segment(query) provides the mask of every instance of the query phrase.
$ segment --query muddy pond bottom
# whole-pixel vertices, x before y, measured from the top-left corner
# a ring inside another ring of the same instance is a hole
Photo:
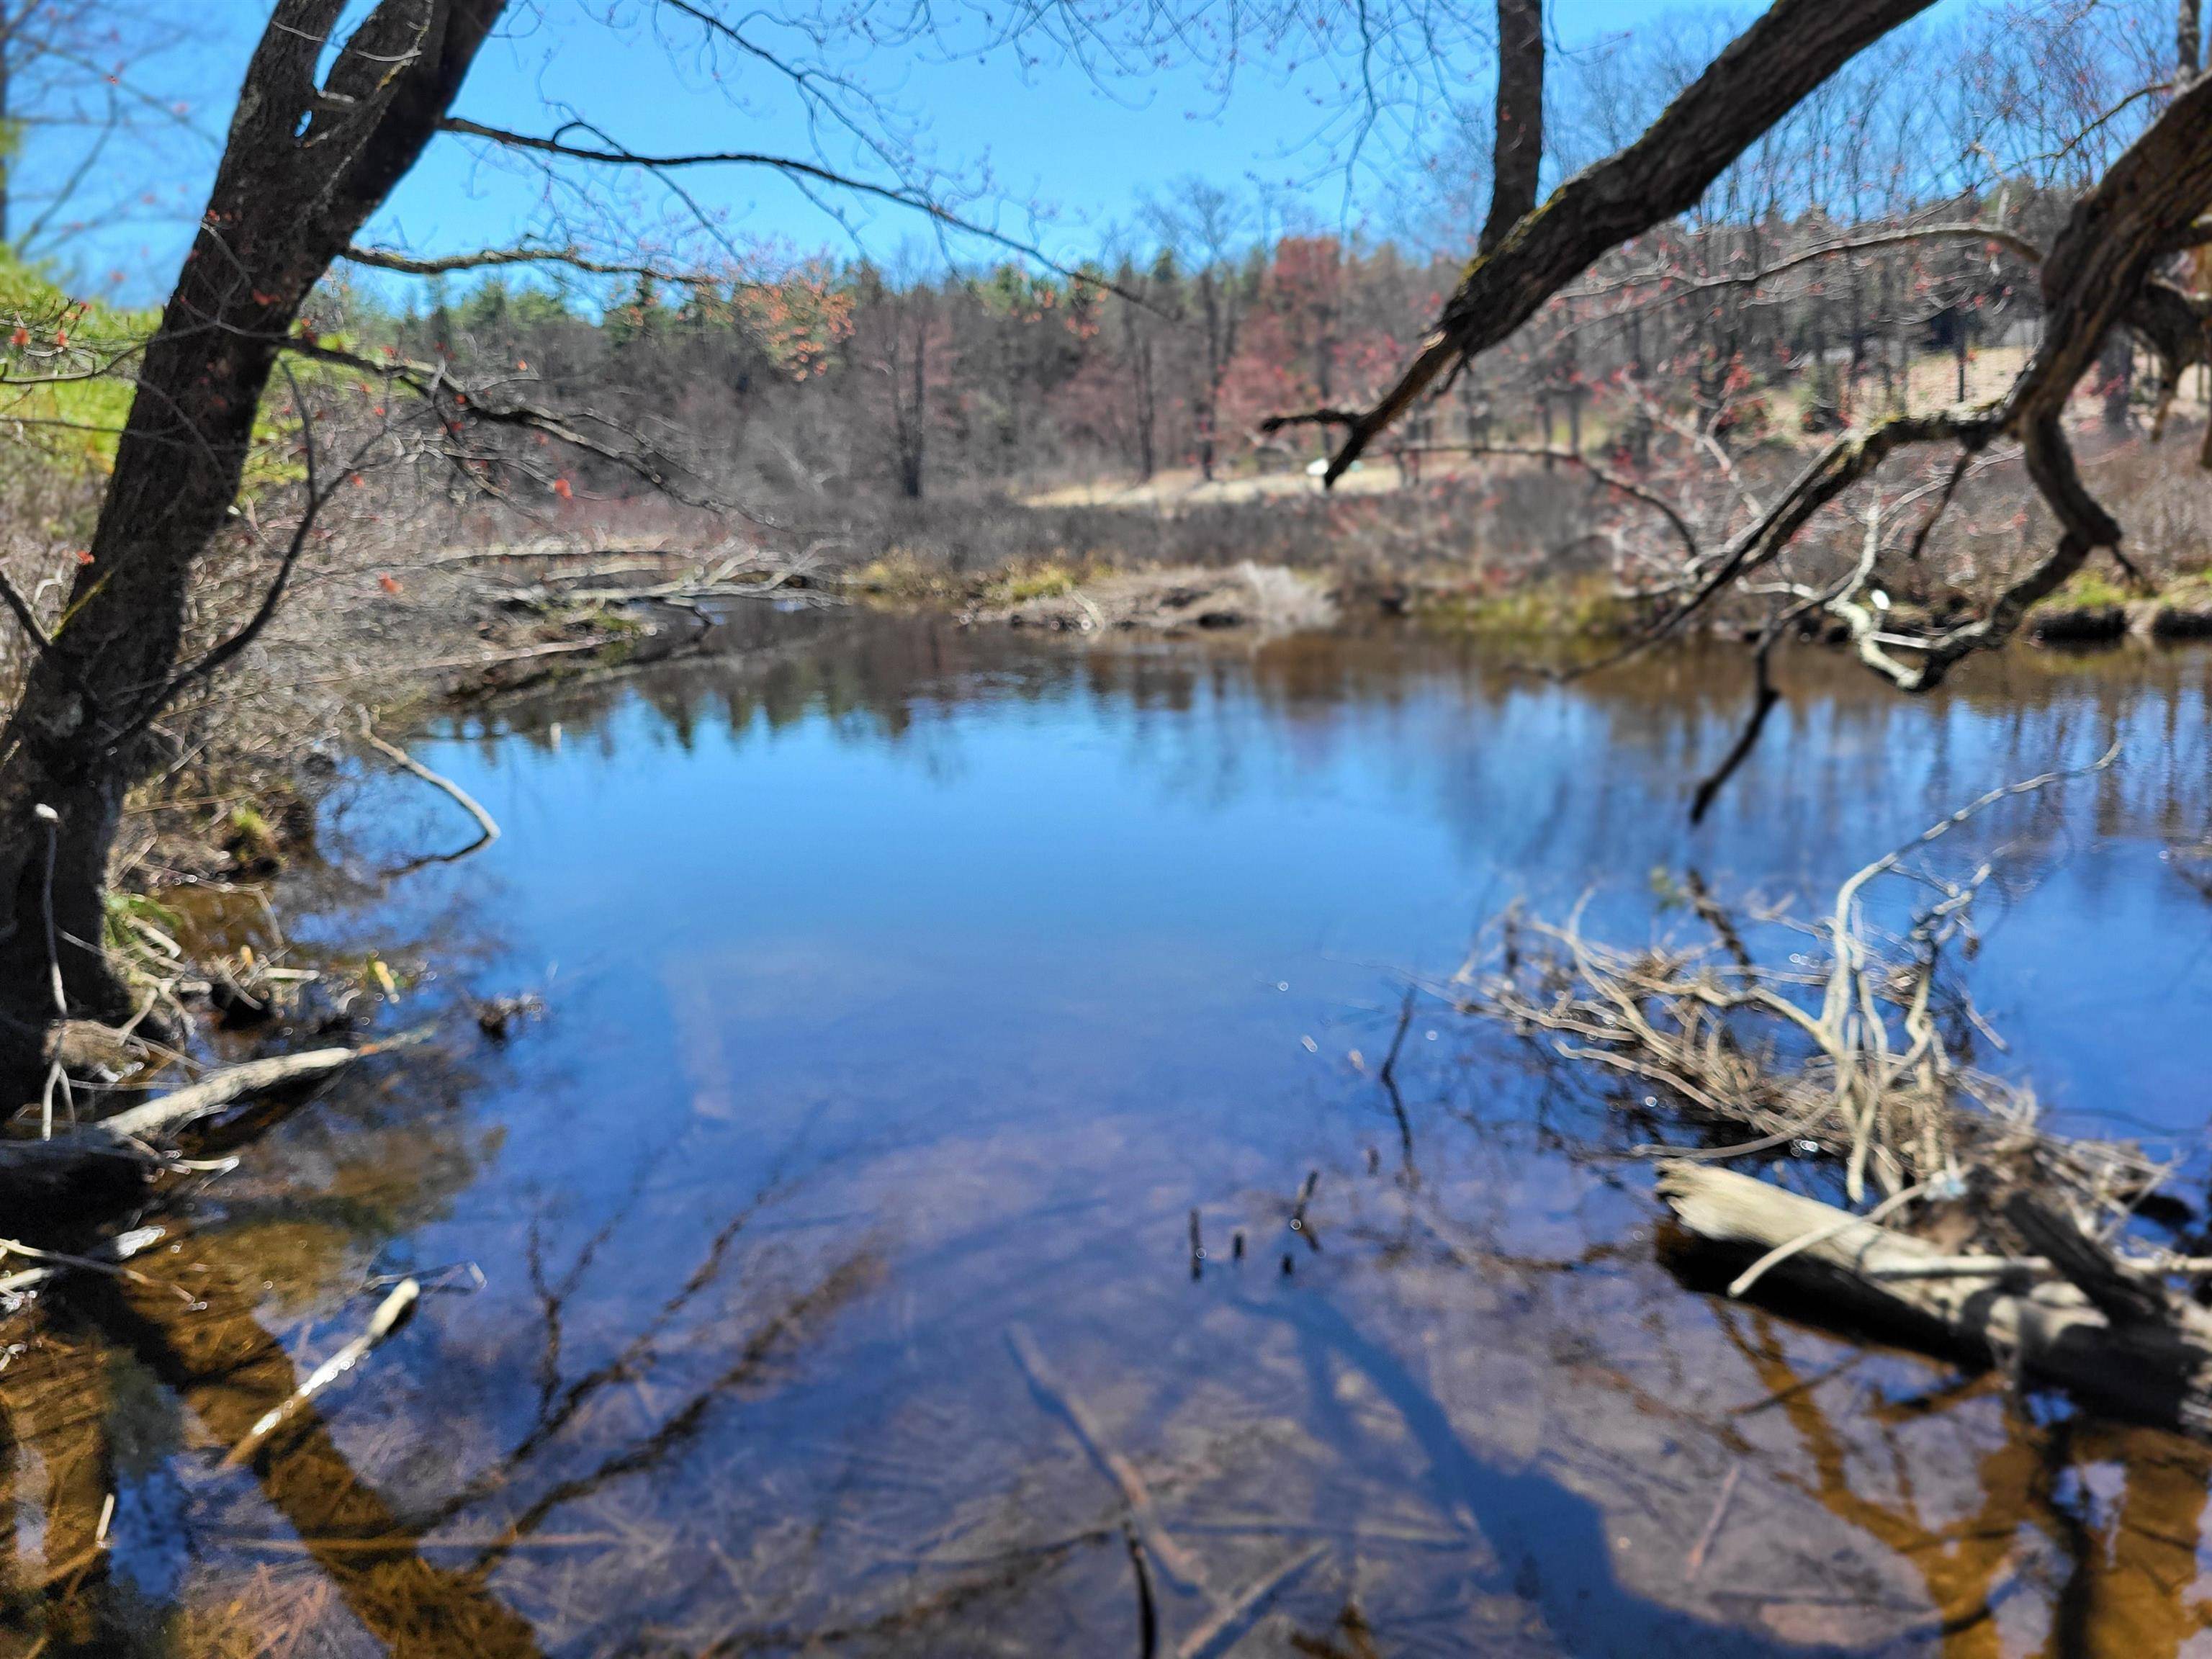
[[[505,832],[483,854],[386,879],[373,874],[466,833],[410,778],[365,776],[334,806],[325,842],[345,871],[295,950],[375,951],[404,969],[388,1025],[439,1018],[436,1042],[350,1073],[198,1200],[192,1231],[146,1272],[58,1304],[2,1373],[15,1478],[6,1523],[18,1650],[232,1655],[1496,1655],[2129,1654],[2204,1651],[2206,1449],[1683,1288],[1655,1259],[1656,1211],[1612,1085],[1403,987],[1449,977],[1480,926],[1514,900],[1617,941],[1696,928],[1684,891],[1799,906],[1984,788],[2125,744],[2112,770],[1993,812],[1959,856],[2003,855],[1972,978],[1981,1008],[2061,1126],[2105,1126],[2197,1160],[2212,1054],[2212,914],[2198,855],[2212,829],[2204,653],[2012,654],[1911,702],[1824,656],[1786,664],[1790,702],[1702,827],[1687,823],[1690,789],[1731,743],[1747,696],[1740,656],[1687,651],[1565,687],[1505,674],[1474,651],[1405,636],[1077,645],[905,619],[801,617],[770,642],[592,688],[527,697],[413,740],[414,753],[484,802]],[[220,1449],[361,1327],[393,1274],[431,1283],[421,1316],[255,1468],[224,1468]],[[545,1012],[497,1042],[467,1018],[467,997],[532,993]]]

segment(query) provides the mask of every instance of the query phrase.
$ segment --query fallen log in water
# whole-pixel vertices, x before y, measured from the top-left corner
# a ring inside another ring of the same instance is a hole
[[[117,1139],[148,1139],[171,1133],[252,1096],[327,1076],[373,1050],[373,1045],[357,1048],[334,1047],[252,1060],[217,1072],[203,1080],[94,1122],[80,1133]]]
[[[1697,1240],[1737,1255],[1762,1256],[1795,1246],[1759,1283],[1789,1295],[1793,1308],[1850,1322],[1884,1325],[1921,1346],[1936,1346],[2014,1368],[2021,1376],[2063,1386],[2087,1402],[2119,1415],[2203,1431],[2212,1430],[2212,1314],[2129,1264],[2024,1194],[2004,1206],[2009,1218],[2036,1217],[2024,1229],[2048,1257],[2018,1258],[2009,1272],[1994,1276],[1983,1261],[1961,1262],[1932,1243],[1749,1176],[1686,1159],[1660,1164],[1656,1190],[1683,1229]]]
[[[252,1060],[216,1072],[196,1083],[46,1139],[0,1140],[0,1191],[52,1193],[76,1189],[85,1182],[131,1176],[151,1165],[149,1155],[189,1126],[256,1097],[319,1080],[391,1044],[380,1043],[353,1048],[329,1048]]]

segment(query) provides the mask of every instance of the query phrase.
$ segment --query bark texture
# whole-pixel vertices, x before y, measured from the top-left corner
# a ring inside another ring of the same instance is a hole
[[[258,410],[278,355],[310,291],[422,151],[450,105],[506,0],[381,0],[337,53],[320,85],[314,72],[343,0],[279,0],[248,68],[216,182],[194,243],[149,346],[91,548],[62,621],[33,665],[24,696],[0,738],[0,1109],[12,1108],[34,1092],[45,1026],[53,1013],[49,937],[71,1011],[112,1019],[125,1010],[101,951],[105,874],[126,791],[160,753],[155,716],[177,689],[188,593],[196,564],[224,525],[239,489]]]
[[[1544,48],[1541,0],[1498,0],[1499,64],[1492,169],[1492,202],[1479,246],[1484,253],[1493,250],[1537,202],[1543,136]]]

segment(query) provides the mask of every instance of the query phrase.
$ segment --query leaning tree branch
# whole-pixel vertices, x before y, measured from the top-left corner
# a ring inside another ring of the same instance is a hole
[[[348,248],[343,256],[350,264],[407,276],[434,276],[472,270],[526,265],[557,265],[590,275],[634,276],[693,289],[720,287],[716,279],[696,271],[688,271],[644,263],[600,260],[574,246],[552,247],[523,246],[487,249],[443,256],[417,257],[397,249],[357,246]]]
[[[1571,178],[1540,208],[1524,215],[1502,240],[1472,261],[1428,338],[1395,384],[1352,424],[1323,477],[1332,485],[1376,438],[1454,362],[1502,343],[1530,319],[1544,303],[1613,246],[1692,207],[1728,165],[1856,53],[1927,9],[1933,0],[1870,0],[1843,6],[1832,0],[1778,0],[1629,146]]]
[[[672,476],[681,465],[639,434],[602,416],[564,412],[538,402],[518,398],[504,389],[456,380],[446,364],[393,357],[379,360],[301,335],[285,342],[288,351],[395,383],[433,406],[450,435],[466,422],[512,428],[542,434],[559,442],[613,464],[680,503],[708,509],[746,512],[741,506],[682,487]],[[619,434],[625,441],[617,442],[590,429],[595,426]]]
[[[3,602],[32,642],[38,653],[42,656],[52,652],[52,641],[41,625],[28,601],[10,577],[3,571],[0,571],[0,602]]]
[[[1874,251],[1927,240],[1981,240],[1992,243],[2031,266],[2040,266],[2045,251],[2030,239],[2006,228],[1969,221],[1942,222],[1900,228],[1821,243],[1752,270],[1694,276],[1668,271],[1636,273],[1564,292],[1560,297],[1571,299],[1598,298],[1627,289],[1664,285],[1669,289],[1662,300],[1671,301],[1711,289],[1755,286],[1803,265],[1840,255]],[[1605,313],[1591,320],[1602,321],[1620,313]]]
[[[1676,630],[1730,584],[1775,559],[1820,510],[1871,477],[1898,448],[1934,441],[1956,441],[1966,453],[1937,509],[1939,513],[1970,460],[1997,437],[2017,438],[2028,476],[2059,523],[2059,537],[2042,559],[2003,587],[1978,617],[1918,636],[1885,635],[1880,608],[1860,601],[1873,564],[1822,605],[1847,624],[1862,662],[1908,693],[1931,690],[1965,657],[2002,644],[2015,633],[2032,606],[2057,590],[2100,548],[2118,555],[2122,527],[2085,484],[2063,423],[2068,404],[2114,327],[2129,326],[2149,341],[2160,361],[2160,380],[2179,379],[2179,365],[2212,357],[2212,307],[2154,275],[2170,242],[2212,208],[2212,78],[2201,77],[2179,94],[2078,203],[2040,267],[2046,326],[2039,345],[2002,398],[1927,415],[1892,417],[1838,436],[1705,568],[1692,562],[1690,595],[1650,623],[1629,652]],[[1412,369],[1398,388],[1353,427],[1334,465],[1340,469],[1419,389]],[[1531,226],[1558,214],[1572,180],[1488,262],[1478,258],[1469,281],[1527,246]],[[1462,313],[1464,329],[1491,326]],[[1452,306],[1438,337],[1451,337]]]

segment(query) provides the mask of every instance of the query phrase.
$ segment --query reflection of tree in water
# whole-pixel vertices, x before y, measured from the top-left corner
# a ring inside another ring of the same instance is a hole
[[[1939,1614],[1946,1659],[1993,1659],[2003,1651],[1998,1607],[2022,1589],[2042,1589],[2049,1598],[2047,1632],[2035,1650],[2053,1659],[2170,1659],[2212,1623],[2212,1601],[2191,1594],[2200,1577],[2198,1549],[2212,1474],[2212,1449],[2164,1431],[2064,1417],[2045,1425],[2007,1411],[2004,1433],[1975,1464],[1978,1502],[1970,1513],[1942,1517],[1955,1492],[1917,1491],[1911,1439],[1931,1420],[2002,1386],[1997,1379],[1855,1413],[1852,1437],[1838,1429],[1820,1402],[1820,1389],[1788,1359],[1769,1316],[1725,1314],[1721,1324],[1792,1427],[1811,1469],[1781,1477],[1914,1566]],[[2056,1565],[2039,1576],[2025,1531],[2045,1538]],[[2116,1498],[2096,1495],[2108,1476],[2119,1483]],[[1889,1465],[1887,1476],[1865,1466],[1878,1460]]]
[[[1727,649],[1672,648],[1562,687],[1516,671],[1507,653],[1398,630],[1369,638],[1315,635],[1273,640],[1051,641],[925,618],[813,613],[790,644],[665,666],[611,683],[544,691],[464,725],[489,759],[499,739],[596,743],[611,753],[617,736],[690,748],[702,728],[776,732],[813,721],[846,741],[935,750],[948,713],[979,701],[1080,704],[1141,731],[1131,755],[1179,796],[1224,800],[1242,792],[1255,755],[1279,744],[1304,771],[1375,753],[1377,724],[1419,723],[1391,748],[1419,754],[1446,820],[1476,835],[1571,790],[1573,852],[1587,865],[1636,874],[1654,836],[1653,796],[1673,802],[1728,749],[1741,725],[1745,665]],[[2212,656],[2201,649],[2133,649],[2084,656],[2027,649],[1972,664],[1930,699],[1899,699],[1837,653],[1806,647],[1780,666],[1791,700],[1753,765],[1720,798],[1716,831],[1826,849],[1844,823],[1886,799],[1911,818],[1922,808],[2128,737],[2126,763],[2098,778],[2086,807],[2039,811],[2022,853],[2072,827],[2194,848],[2212,830],[2212,746],[2202,720]],[[1222,726],[1211,741],[1184,741],[1180,718],[1201,707]],[[1590,769],[1603,761],[1614,787],[1593,788]],[[1166,729],[1146,724],[1152,714],[1179,717]]]
[[[80,1277],[0,1323],[0,1655],[349,1651],[364,1641],[397,1654],[506,1656],[539,1653],[547,1630],[582,1629],[635,1600],[626,1581],[582,1620],[538,1585],[549,1521],[584,1513],[679,1456],[719,1403],[757,1389],[872,1277],[873,1258],[862,1248],[799,1274],[770,1273],[737,1249],[758,1203],[741,1207],[692,1272],[657,1308],[642,1302],[635,1334],[610,1361],[562,1376],[562,1300],[591,1265],[593,1242],[557,1279],[541,1272],[544,1392],[534,1425],[470,1474],[424,1464],[448,1402],[421,1398],[401,1349],[378,1355],[337,1407],[343,1443],[316,1408],[301,1411],[242,1474],[211,1465],[301,1383],[301,1353],[325,1316],[331,1348],[361,1320],[358,1289],[388,1243],[439,1219],[473,1186],[498,1128],[470,1120],[489,1049],[449,1008],[443,1036],[396,1062],[368,1064],[267,1134],[273,1111],[235,1120],[199,1149],[211,1154],[254,1141],[242,1164],[199,1193],[172,1192],[169,1237],[114,1278]],[[343,957],[361,930],[398,961],[388,882],[348,877],[346,858],[309,877],[322,903],[307,957]],[[448,967],[489,951],[480,895],[455,884],[414,902],[414,921]],[[637,1421],[636,1407],[665,1376],[685,1389]],[[601,1534],[612,1574],[637,1539]],[[241,940],[267,952],[281,942],[252,931]],[[403,1011],[421,1019],[435,1002],[416,997]],[[464,1329],[466,1305],[440,1302]]]
[[[680,1460],[716,1407],[779,1379],[785,1362],[876,1277],[875,1257],[863,1246],[798,1274],[767,1271],[737,1249],[757,1205],[733,1215],[690,1273],[656,1305],[641,1302],[635,1332],[609,1358],[566,1376],[560,1348],[563,1297],[590,1262],[588,1244],[570,1276],[541,1277],[544,1353],[535,1420],[511,1445],[469,1474],[422,1470],[422,1446],[437,1425],[417,1401],[380,1413],[366,1381],[343,1411],[350,1453],[313,1407],[253,1461],[252,1476],[186,1472],[193,1548],[210,1564],[185,1586],[176,1638],[191,1653],[264,1653],[271,1639],[349,1647],[345,1631],[364,1632],[392,1653],[506,1659],[587,1636],[605,1620],[624,1623],[646,1600],[640,1567],[654,1553],[653,1523],[619,1502],[624,1486]],[[135,1273],[79,1285],[42,1320],[0,1381],[13,1453],[12,1501],[36,1498],[45,1518],[36,1544],[15,1536],[8,1628],[29,1650],[85,1654],[161,1649],[163,1612],[143,1606],[100,1543],[109,1494],[118,1488],[112,1376],[140,1366],[216,1448],[233,1445],[298,1386],[302,1370],[262,1321],[263,1272],[252,1235],[216,1224],[137,1259]],[[576,1534],[548,1532],[556,1516],[590,1525],[591,1570],[607,1578],[604,1594],[574,1601]]]
[[[209,1653],[388,1650],[403,1653],[1090,1651],[1133,1643],[1138,1613],[1118,1498],[1018,1385],[1002,1353],[979,1351],[947,1416],[836,1426],[871,1443],[769,1464],[762,1484],[714,1435],[798,1376],[794,1364],[881,1272],[866,1243],[779,1247],[751,1200],[657,1281],[605,1283],[622,1213],[557,1261],[525,1251],[535,1304],[524,1339],[471,1331],[466,1304],[434,1304],[437,1364],[390,1350],[325,1419],[310,1413],[246,1477],[173,1457],[195,1564],[173,1589],[98,1546],[106,1494],[132,1486],[129,1443],[180,1440],[183,1416],[224,1445],[294,1388],[304,1366],[262,1283],[313,1282],[328,1310],[376,1252],[471,1179],[454,1085],[449,1116],[414,1097],[320,1103],[286,1138],[319,1180],[252,1162],[217,1192],[227,1209],[133,1279],[84,1285],[0,1375],[18,1522],[0,1540],[16,1565],[3,1646],[108,1652],[120,1638]],[[1518,1216],[1575,1126],[1437,1100],[1404,1085],[1378,1092],[1368,1133],[1397,1155],[1329,1171],[1322,1188],[1329,1252],[1280,1284],[1263,1251],[1235,1281],[1212,1266],[1192,1325],[1217,1321],[1218,1358],[1200,1366],[1061,1332],[1054,1354],[1156,1488],[1169,1526],[1230,1585],[1318,1540],[1329,1557],[1279,1607],[1302,1651],[1352,1659],[1431,1652],[1825,1651],[1824,1643],[1894,1639],[1975,1659],[2026,1628],[2049,1654],[2175,1654],[2199,1624],[2195,1549],[2209,1466],[2195,1446],[2087,1423],[2043,1428],[2002,1413],[1987,1387],[1936,1392],[1906,1406],[1849,1404],[1779,1325],[1689,1303],[1615,1231],[1529,1244]],[[1559,693],[1358,642],[1054,652],[899,623],[844,652],[637,676],[635,699],[553,692],[514,719],[529,732],[612,741],[611,708],[644,705],[671,742],[707,727],[821,720],[866,741],[896,739],[964,697],[1084,698],[1136,714],[1255,699],[1249,716],[1294,726],[1298,763],[1321,763],[1422,697],[1437,731],[1458,717],[1418,676],[1459,677],[1468,726],[1492,732],[1530,696],[1578,698],[1602,738],[1683,760],[1740,715],[1737,690],[1674,667]],[[2039,680],[1996,742],[2029,754],[2191,706],[2202,668],[2161,658],[2134,682]],[[2154,834],[2198,812],[2207,770],[2184,745],[2095,803],[2100,828]],[[1850,679],[1820,717],[1860,750],[1894,745],[1914,715]],[[1473,817],[1502,799],[1476,745],[1425,758]],[[1680,1564],[1734,1461],[1746,1471],[1707,1572],[1686,1587]],[[431,1389],[501,1368],[529,1383],[514,1421]]]

